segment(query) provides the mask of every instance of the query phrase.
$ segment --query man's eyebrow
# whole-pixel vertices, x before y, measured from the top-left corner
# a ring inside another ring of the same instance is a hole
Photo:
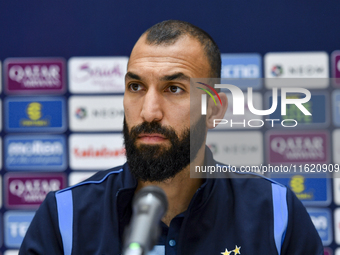
[[[128,78],[136,80],[141,80],[141,77],[138,75],[131,72],[127,72],[125,76],[125,78]]]
[[[189,80],[190,82],[190,77],[189,77],[184,74],[180,72],[178,73],[176,73],[171,75],[167,75],[161,78],[161,80],[166,81],[181,80]]]

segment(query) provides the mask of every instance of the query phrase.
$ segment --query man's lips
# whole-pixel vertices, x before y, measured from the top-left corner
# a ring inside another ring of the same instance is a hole
[[[158,134],[142,134],[138,136],[138,140],[144,143],[157,143],[162,142],[168,139],[163,136],[164,135]]]

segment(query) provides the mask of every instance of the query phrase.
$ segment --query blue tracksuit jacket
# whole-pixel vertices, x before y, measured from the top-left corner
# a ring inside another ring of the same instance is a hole
[[[270,180],[252,175],[251,178],[207,179],[194,195],[187,210],[173,219],[169,227],[161,223],[162,233],[158,244],[150,254],[155,255],[165,254],[190,255],[278,255],[323,255],[323,247],[317,232],[312,223],[310,218],[302,204],[291,191],[284,186]],[[82,183],[60,191],[49,193],[37,212],[28,230],[18,254],[65,255],[117,255],[122,253],[122,239],[124,228],[128,224],[132,214],[131,204],[137,182],[131,174],[127,164],[105,171],[101,171]],[[210,150],[206,154],[207,165],[215,165]]]

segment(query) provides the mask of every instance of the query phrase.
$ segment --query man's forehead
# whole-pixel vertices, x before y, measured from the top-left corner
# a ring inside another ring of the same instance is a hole
[[[131,57],[137,52],[144,50],[150,49],[154,52],[158,50],[166,50],[170,52],[172,50],[180,45],[180,48],[185,48],[187,43],[188,44],[194,46],[201,46],[201,45],[198,40],[190,36],[186,35],[184,35],[180,37],[175,41],[171,43],[152,43],[147,41],[147,35],[143,34],[138,40],[134,46],[131,53]]]
[[[160,45],[148,44],[143,37],[140,38],[132,51],[128,65],[128,72],[141,76],[149,72],[153,73],[160,79],[161,75],[163,80],[171,80],[171,76],[178,76],[177,78],[209,77],[210,71],[210,65],[200,42],[194,38],[186,36],[183,36],[183,38],[179,38],[174,44],[168,45]],[[182,77],[180,77],[179,73],[182,73]]]
[[[190,82],[190,77],[183,73],[174,71],[174,72],[171,73],[167,75],[160,76],[159,79],[162,81],[168,81],[181,80],[185,81]],[[129,70],[126,74],[125,78],[127,79],[138,80],[143,80],[143,74],[140,75],[140,74],[130,71]]]

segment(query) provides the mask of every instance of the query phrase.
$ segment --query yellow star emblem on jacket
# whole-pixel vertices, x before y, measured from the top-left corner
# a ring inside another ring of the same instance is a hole
[[[241,246],[239,248],[236,244],[235,247],[235,249],[231,251],[228,251],[227,247],[224,252],[221,252],[221,255],[230,255],[233,251],[234,255],[241,254],[240,252]]]
[[[235,255],[237,254],[241,254],[240,251],[241,247],[239,247],[236,245],[235,244],[235,249],[233,251]]]
[[[222,255],[228,255],[233,251],[228,251],[227,247],[225,250],[225,252],[221,252]]]

